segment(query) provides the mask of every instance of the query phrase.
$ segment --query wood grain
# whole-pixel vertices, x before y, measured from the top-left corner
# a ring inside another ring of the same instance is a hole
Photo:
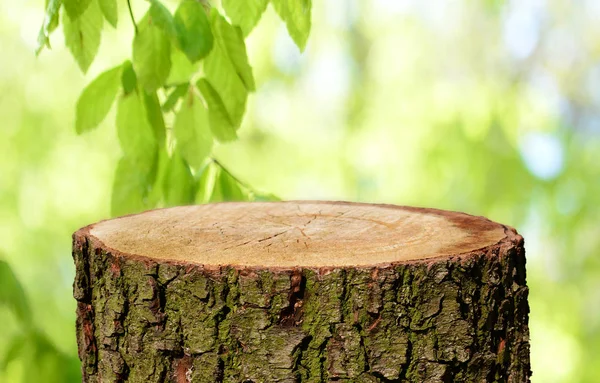
[[[286,202],[223,203],[160,209],[101,222],[82,229],[80,233],[96,240],[100,246],[122,256],[140,256],[160,260],[203,265],[207,267],[233,266],[267,268],[364,266],[404,262],[467,253],[493,245],[515,234],[514,230],[483,218],[455,212],[388,205],[377,205],[341,202],[296,201]]]

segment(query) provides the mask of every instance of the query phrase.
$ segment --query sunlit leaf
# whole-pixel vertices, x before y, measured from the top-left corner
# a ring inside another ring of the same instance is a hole
[[[200,79],[197,84],[197,85],[208,105],[210,127],[213,134],[218,141],[225,142],[237,139],[236,128],[231,121],[224,104],[217,92],[206,79]]]
[[[150,191],[147,197],[147,203],[151,206],[155,206],[159,204],[163,199],[163,189],[162,187],[167,170],[170,158],[166,147],[162,147],[158,149],[156,156],[156,165],[154,175],[154,182]]]
[[[12,361],[20,358],[23,351],[27,342],[27,338],[24,333],[18,333],[10,339],[7,343],[6,351],[3,357],[0,361],[0,371],[4,371]]]
[[[158,0],[150,0],[151,4],[149,11],[149,16],[152,23],[156,26],[162,29],[166,34],[168,36],[172,38],[176,38],[177,33],[173,16],[169,10]]]
[[[207,17],[206,12],[201,2],[196,0],[182,0],[174,16],[180,48],[186,55],[191,62],[195,62],[207,56],[211,50],[213,45],[213,38],[209,21]]]
[[[171,51],[171,59],[172,63],[171,70],[169,76],[166,81],[166,85],[178,85],[184,83],[189,83],[190,79],[199,69],[201,62],[192,63],[183,52],[178,49],[172,47]]]
[[[49,35],[55,30],[59,23],[59,11],[62,4],[62,0],[46,0],[45,13],[44,20],[42,26],[38,35],[38,44],[35,51],[37,56],[41,52],[44,47],[50,48],[50,44]]]
[[[248,200],[248,195],[244,191],[238,181],[225,169],[221,167],[218,172],[216,178],[213,192],[211,196],[211,202],[232,201],[243,201]]]
[[[231,20],[234,25],[238,25],[246,36],[249,34],[258,22],[265,10],[268,4],[268,0],[222,0],[222,5],[227,15]]]
[[[312,0],[270,0],[276,11],[285,23],[289,34],[292,38],[300,50],[300,51],[304,51],[311,27],[311,14]]]
[[[273,201],[281,201],[281,199],[275,195],[270,193],[265,193],[257,192],[253,191],[251,195],[251,200],[254,201],[266,202]]]
[[[174,131],[177,142],[177,149],[183,157],[192,167],[199,168],[211,151],[213,143],[213,138],[210,131],[208,117],[208,113],[201,101],[194,95],[192,89],[184,99],[177,113],[174,126]]]
[[[163,112],[168,112],[175,108],[177,103],[183,96],[187,94],[189,86],[190,85],[186,83],[176,86],[171,92],[168,96],[162,107]]]
[[[156,92],[151,93],[143,92],[144,104],[146,111],[147,120],[152,128],[154,135],[155,139],[159,146],[165,146],[166,129],[164,120],[159,99]]]
[[[243,82],[248,91],[255,91],[255,85],[251,66],[249,64],[245,43],[240,27],[230,25],[226,19],[214,10],[211,14],[211,24],[216,42],[221,46],[231,62],[236,72]]]
[[[225,45],[221,40],[217,40],[209,56],[205,59],[204,70],[207,79],[218,94],[224,105],[232,125],[237,129],[240,125],[244,114],[247,97],[247,90],[244,83],[238,74],[236,68],[232,62],[227,52]],[[213,18],[221,17],[217,15]]]
[[[111,215],[118,216],[143,211],[153,206],[149,198],[156,173],[155,161],[145,162],[140,162],[125,156],[119,160],[115,173],[111,199]]]
[[[163,180],[163,189],[164,201],[166,206],[173,206],[189,204],[194,201],[195,189],[196,183],[189,166],[183,158],[175,151],[169,160],[165,176]]]
[[[118,9],[117,0],[98,0],[101,10],[105,18],[113,27],[117,27],[118,17]]]
[[[76,132],[80,134],[93,129],[99,125],[104,119],[110,110],[121,84],[122,65],[106,71],[101,74],[89,84],[84,89],[78,100],[76,108]]]
[[[169,38],[163,30],[152,23],[147,14],[138,25],[138,33],[134,36],[132,58],[133,66],[139,83],[147,92],[154,92],[164,84],[169,75],[171,66],[170,47],[170,42]]]
[[[92,0],[63,0],[64,7],[66,12],[67,12],[68,16],[71,20],[75,20],[85,12],[88,8],[92,2]]]
[[[129,158],[132,162],[138,162],[140,167],[145,167],[154,160],[157,145],[154,132],[147,118],[147,114],[144,102],[138,92],[134,91],[127,95],[120,97],[117,108],[116,124],[118,137],[125,156]]]
[[[218,167],[212,160],[199,171],[200,176],[198,182],[195,198],[195,202],[201,204],[210,202],[214,188],[215,184],[215,179],[219,171]]]
[[[0,305],[5,305],[12,309],[21,322],[31,323],[31,310],[24,290],[21,284],[7,262],[0,260]]]
[[[62,0],[45,0],[45,11],[46,9],[44,24],[44,28],[50,33],[54,31],[58,27],[59,23],[59,12],[62,5]]]
[[[103,17],[97,2],[92,2],[83,13],[75,19],[67,13],[66,17],[63,17],[63,31],[65,38],[65,44],[69,49],[79,66],[82,72],[86,73],[93,61],[98,51],[100,44],[103,21]]]

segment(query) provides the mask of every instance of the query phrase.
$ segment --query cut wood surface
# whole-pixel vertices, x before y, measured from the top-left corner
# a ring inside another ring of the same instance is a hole
[[[406,261],[465,253],[490,246],[515,236],[514,231],[484,218],[454,212],[383,205],[305,202],[281,203],[224,203],[163,209],[101,222],[90,227],[89,234],[103,247],[112,249],[123,255],[139,255],[155,259],[200,264],[210,267],[223,265],[278,268],[339,266],[365,266]]]
[[[139,382],[330,382],[529,382],[528,308],[523,239],[514,229],[480,217],[433,209],[338,202],[268,202],[262,203],[224,203],[161,209],[105,221],[85,227],[74,234],[73,254],[76,266],[74,295],[78,302],[77,334],[84,382],[118,381]]]

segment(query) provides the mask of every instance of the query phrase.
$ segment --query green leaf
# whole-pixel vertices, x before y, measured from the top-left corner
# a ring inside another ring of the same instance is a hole
[[[166,147],[160,147],[157,153],[156,160],[156,170],[154,179],[154,183],[148,195],[147,200],[149,205],[154,206],[158,205],[163,198],[163,187],[162,187],[167,170],[169,159],[170,158]]]
[[[7,262],[0,260],[0,305],[5,305],[14,311],[19,320],[27,324],[31,323],[31,311],[26,294],[21,284]]]
[[[67,13],[69,18],[74,21],[83,14],[88,8],[92,2],[92,0],[63,0],[65,10]]]
[[[189,88],[189,84],[185,83],[177,86],[173,90],[169,95],[164,103],[162,107],[162,111],[166,113],[174,109],[176,105],[180,98],[187,94]]]
[[[113,27],[117,27],[118,15],[118,9],[117,0],[98,0],[100,8],[105,18]]]
[[[131,62],[128,59],[123,65],[121,81],[125,96],[137,89],[137,77]]]
[[[86,73],[93,61],[98,51],[100,44],[103,17],[97,3],[93,1],[87,8],[84,13],[75,19],[67,14],[67,17],[63,17],[63,31],[65,38],[65,45],[68,47],[83,73]]]
[[[123,66],[121,65],[102,73],[84,89],[78,100],[76,108],[76,131],[78,135],[91,130],[98,126],[104,119],[110,110],[119,89]]]
[[[34,328],[24,333],[22,337],[14,339],[15,342],[21,341],[21,345],[15,345],[16,350],[13,348],[10,352],[19,359],[20,364],[27,367],[23,370],[21,382],[73,382],[81,379],[81,373],[79,367],[78,358],[72,355],[66,355],[53,344],[44,333]]]
[[[135,163],[144,168],[154,161],[157,146],[155,136],[152,128],[148,121],[145,105],[138,93],[134,91],[128,95],[122,96],[119,100],[117,108],[116,124],[118,137],[125,156]]]
[[[38,44],[35,52],[37,56],[43,49],[45,47],[51,48],[50,44],[49,35],[55,30],[59,23],[59,11],[62,4],[62,0],[46,0],[45,13],[44,20],[42,26],[38,35]]]
[[[6,351],[3,358],[0,362],[0,371],[4,371],[13,360],[19,359],[24,350],[27,340],[28,340],[24,333],[18,333],[10,339],[7,343]]]
[[[174,131],[177,142],[177,149],[188,163],[193,167],[200,168],[205,159],[211,152],[213,141],[209,125],[207,111],[201,101],[193,93],[193,89],[190,89],[176,116],[174,127]]]
[[[133,67],[137,75],[137,78],[141,86],[148,92],[154,92],[163,85],[168,77],[171,68],[170,47],[170,40],[163,30],[152,23],[150,18],[147,14],[138,25],[138,33],[134,36],[132,57]]]
[[[222,0],[222,5],[234,25],[238,25],[243,32],[244,36],[247,36],[257,24],[265,10],[268,4],[268,0]]]
[[[181,49],[192,63],[200,60],[208,55],[213,46],[213,38],[209,22],[204,8],[201,2],[196,0],[182,0],[174,16],[178,37],[179,45]]]
[[[215,10],[211,13],[211,24],[213,29],[213,33],[217,42],[221,46],[231,62],[236,72],[243,82],[248,91],[255,91],[255,84],[251,66],[249,65],[245,42],[240,28],[236,26],[235,27],[228,23],[226,19]]]
[[[172,64],[171,71],[167,79],[166,84],[169,85],[176,85],[184,83],[189,83],[190,78],[198,71],[201,64],[201,62],[192,63],[183,52],[173,47],[171,51],[171,58]]]
[[[149,123],[153,130],[155,139],[159,146],[164,146],[166,137],[166,129],[164,120],[158,96],[156,92],[151,93],[143,92],[144,102],[145,107],[146,111],[146,116]]]
[[[311,14],[312,0],[270,0],[282,20],[285,22],[288,32],[300,50],[300,51],[304,51],[311,27]]]
[[[218,93],[206,79],[200,79],[197,84],[208,106],[210,127],[213,134],[220,142],[227,142],[237,139],[236,128],[230,119],[224,104]]]
[[[119,160],[116,170],[113,185],[111,201],[111,215],[116,216],[140,212],[154,206],[149,198],[156,174],[156,170],[155,161],[144,163],[135,160],[125,156]]]
[[[270,193],[265,193],[257,192],[253,191],[252,193],[251,200],[254,201],[266,202],[271,201],[281,201],[281,199],[275,195]]]
[[[204,72],[208,81],[218,94],[224,105],[232,125],[237,129],[240,125],[244,114],[247,97],[247,90],[244,83],[238,74],[236,69],[227,52],[225,44],[221,39],[218,39],[209,55],[205,60],[204,65]],[[213,20],[220,16],[216,15]]]
[[[49,33],[53,32],[59,25],[59,11],[62,4],[62,0],[46,0],[45,3],[46,15],[45,13],[44,27],[47,31]]]
[[[149,11],[149,16],[152,23],[163,30],[167,36],[173,38],[177,38],[177,33],[173,16],[169,10],[158,0],[150,0],[151,4]]]
[[[118,104],[116,125],[120,143],[125,155],[119,162],[116,170],[111,201],[111,211],[113,215],[122,215],[141,211],[154,206],[155,201],[150,198],[156,176],[157,160],[157,147],[155,133],[149,120],[155,119],[155,111],[148,111],[148,105],[152,108],[156,108],[155,101],[153,95],[139,95],[143,90],[136,90],[121,97]],[[153,123],[159,125],[159,121]]]
[[[210,202],[215,184],[215,180],[217,175],[219,171],[219,167],[213,162],[215,161],[211,161],[203,167],[199,173],[200,175],[198,182],[196,194],[195,198],[195,202],[202,204]]]
[[[195,180],[192,174],[189,166],[183,158],[175,151],[169,160],[168,165],[163,183],[163,192],[165,204],[167,206],[174,206],[188,204],[192,203],[194,201],[195,189]]]
[[[242,186],[238,182],[226,169],[220,167],[216,178],[213,192],[211,198],[211,202],[232,201],[244,201],[248,200],[248,195],[242,190]]]

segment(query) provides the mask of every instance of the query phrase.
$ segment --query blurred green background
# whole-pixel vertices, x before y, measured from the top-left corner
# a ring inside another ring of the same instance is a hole
[[[600,382],[600,33],[600,2],[596,0],[434,1],[412,0],[316,0],[313,5],[313,27],[306,51],[301,55],[270,6],[247,42],[258,90],[251,96],[239,141],[215,147],[215,157],[247,184],[285,199],[323,199],[377,202],[436,207],[485,216],[517,228],[527,242],[533,382]],[[0,307],[0,382],[58,382],[79,380],[74,327],[75,302],[70,293],[74,270],[70,253],[72,231],[109,216],[111,187],[115,164],[121,154],[114,128],[114,111],[98,130],[79,137],[74,132],[74,105],[84,85],[101,72],[129,57],[132,32],[123,7],[119,29],[105,28],[100,53],[87,76],[83,76],[65,48],[60,30],[51,37],[53,49],[36,58],[33,52],[43,13],[43,1],[0,1],[0,260],[7,261],[24,290],[11,282],[11,271],[0,266],[0,302],[13,302]],[[147,3],[134,0],[139,15]],[[22,303],[27,298],[31,313]]]

